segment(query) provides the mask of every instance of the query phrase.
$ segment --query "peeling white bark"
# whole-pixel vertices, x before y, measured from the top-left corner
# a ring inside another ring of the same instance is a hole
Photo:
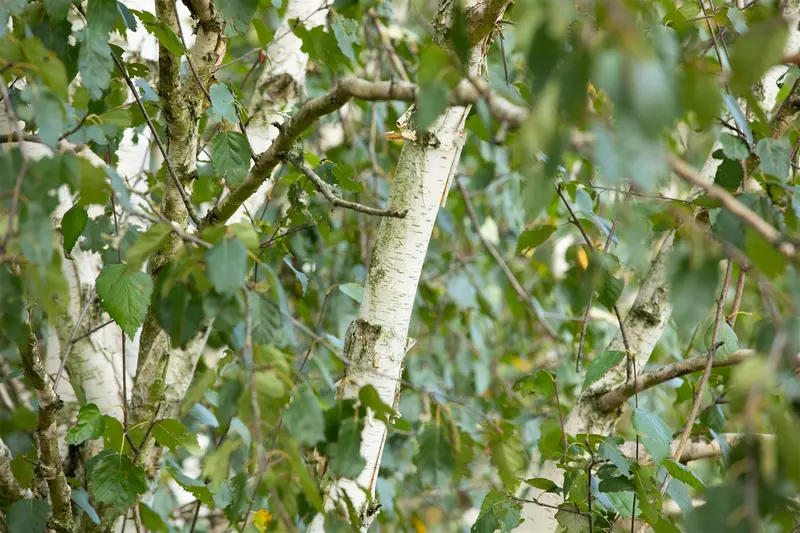
[[[634,303],[623,324],[636,369],[636,374],[640,373],[648,361],[671,316],[672,310],[668,295],[667,266],[673,249],[674,231],[670,231],[663,240],[662,246],[640,288]],[[580,395],[565,422],[566,434],[590,433],[608,435],[612,430],[620,413],[604,413],[594,407],[594,400],[601,395],[623,384],[627,375],[625,361],[605,375]],[[528,503],[523,505],[522,516],[525,520],[515,531],[527,533],[556,531],[559,527],[555,517],[555,509]],[[787,69],[784,65],[769,70],[762,80],[758,103],[768,112],[775,107],[778,91],[777,80]],[[564,474],[553,461],[545,461],[541,468],[537,468],[541,459],[537,449],[526,477],[544,477],[561,485]],[[800,8],[795,4],[786,15],[790,31],[786,46],[787,53],[796,53],[800,46]],[[701,171],[702,176],[712,183],[717,169],[721,161],[710,156],[722,146],[716,141]],[[550,493],[546,493],[536,497],[544,504],[556,506],[562,503],[560,496]],[[617,332],[606,350],[626,351],[621,332]]]

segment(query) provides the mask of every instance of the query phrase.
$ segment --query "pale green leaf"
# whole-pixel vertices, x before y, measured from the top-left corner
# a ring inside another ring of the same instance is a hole
[[[605,351],[591,361],[587,369],[582,389],[585,390],[604,376],[610,370],[616,366],[625,359],[625,353],[620,351]]]
[[[129,271],[136,271],[140,270],[143,263],[165,243],[172,229],[167,223],[156,223],[151,226],[143,233],[138,236],[134,244],[127,250],[126,259]]]
[[[298,387],[293,395],[292,400],[284,415],[284,424],[291,435],[302,445],[311,447],[315,445],[324,439],[324,435],[320,430],[324,425],[323,413],[317,398],[309,384],[305,383]]]
[[[760,159],[759,169],[766,174],[770,175],[777,178],[782,181],[786,181],[789,177],[791,166],[791,156],[792,148],[787,137],[783,137],[779,139],[766,138],[759,141],[756,147],[756,152]]]
[[[118,13],[116,0],[89,0],[87,4],[86,25],[86,31],[83,42],[80,48],[79,65],[83,85],[93,99],[100,99],[104,91],[109,85],[114,65],[109,44],[109,34],[114,28]]]
[[[207,274],[216,291],[221,295],[232,296],[244,286],[247,269],[247,248],[237,239],[224,238],[212,248],[206,251],[205,257],[207,266]]]
[[[159,445],[168,447],[170,451],[175,452],[178,446],[183,446],[194,455],[199,455],[203,453],[198,444],[196,435],[188,431],[187,427],[182,424],[178,421],[173,419],[163,419],[155,423],[152,428],[152,434]]]
[[[345,284],[339,285],[339,290],[346,295],[355,301],[359,303],[361,302],[363,295],[363,286],[359,284],[355,283],[347,283]]]
[[[218,121],[224,120],[235,125],[238,121],[236,110],[236,102],[233,94],[226,84],[216,83],[210,87],[211,105],[207,112],[212,119]]]
[[[143,322],[147,312],[153,290],[153,283],[150,276],[142,272],[128,272],[126,265],[120,264],[106,265],[96,280],[96,291],[104,309],[131,339],[138,328]]]
[[[642,442],[644,446],[651,455],[655,463],[659,464],[669,455],[672,431],[669,428],[657,415],[646,412],[638,408],[634,408],[632,421],[634,429],[639,433]]]
[[[419,438],[419,451],[413,460],[423,486],[440,487],[446,487],[450,481],[455,470],[455,452],[452,445],[447,436],[447,429],[440,425],[432,425],[423,431]]]
[[[246,137],[238,132],[223,131],[217,134],[212,147],[211,154],[212,162],[220,177],[224,177],[230,187],[234,188],[240,185],[249,171],[250,163],[250,148]]]
[[[84,488],[81,487],[77,488],[72,488],[71,495],[72,500],[79,508],[85,512],[92,522],[99,525],[100,523],[100,519],[94,507],[90,504],[88,492]]]

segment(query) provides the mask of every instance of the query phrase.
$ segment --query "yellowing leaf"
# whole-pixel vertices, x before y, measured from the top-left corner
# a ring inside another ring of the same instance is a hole
[[[578,249],[578,259],[579,263],[584,270],[588,267],[588,257],[586,252],[584,248],[583,249],[582,247]]]
[[[427,529],[424,524],[419,518],[415,517],[413,518],[412,519],[412,523],[417,533],[427,533]]]
[[[265,509],[259,509],[255,514],[253,522],[256,528],[262,533],[266,530],[270,523],[272,519],[272,515],[270,511]]]

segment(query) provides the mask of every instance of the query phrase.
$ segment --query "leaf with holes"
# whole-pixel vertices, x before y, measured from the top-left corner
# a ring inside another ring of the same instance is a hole
[[[121,264],[105,265],[96,281],[96,290],[103,308],[131,339],[146,316],[153,290],[153,283],[150,276],[142,272],[128,272],[126,265]]]

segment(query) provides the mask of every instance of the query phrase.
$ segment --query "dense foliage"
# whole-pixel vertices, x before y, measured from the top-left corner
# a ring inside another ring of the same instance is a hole
[[[413,2],[381,0],[316,2],[305,19],[292,19],[294,0],[154,0],[0,0],[0,521],[0,531],[109,531],[305,531],[317,513],[326,513],[325,531],[349,531],[375,519],[371,531],[554,531],[536,512],[551,510],[564,531],[790,532],[800,527],[800,359],[800,229],[797,181],[800,103],[800,8],[795,1],[660,0]],[[364,359],[347,329],[384,274],[375,261],[392,256],[378,226],[418,216],[387,201],[391,188],[426,188],[428,170],[399,164],[411,143],[438,150],[438,117],[454,104],[465,105],[465,138],[436,219],[416,293],[397,404],[367,381],[354,398],[342,393],[353,371],[383,363]],[[383,422],[389,427],[367,508],[328,499],[337,479],[357,479],[365,467],[362,430]],[[308,64],[297,74],[292,54],[307,55]],[[476,54],[486,63],[470,75]]]

